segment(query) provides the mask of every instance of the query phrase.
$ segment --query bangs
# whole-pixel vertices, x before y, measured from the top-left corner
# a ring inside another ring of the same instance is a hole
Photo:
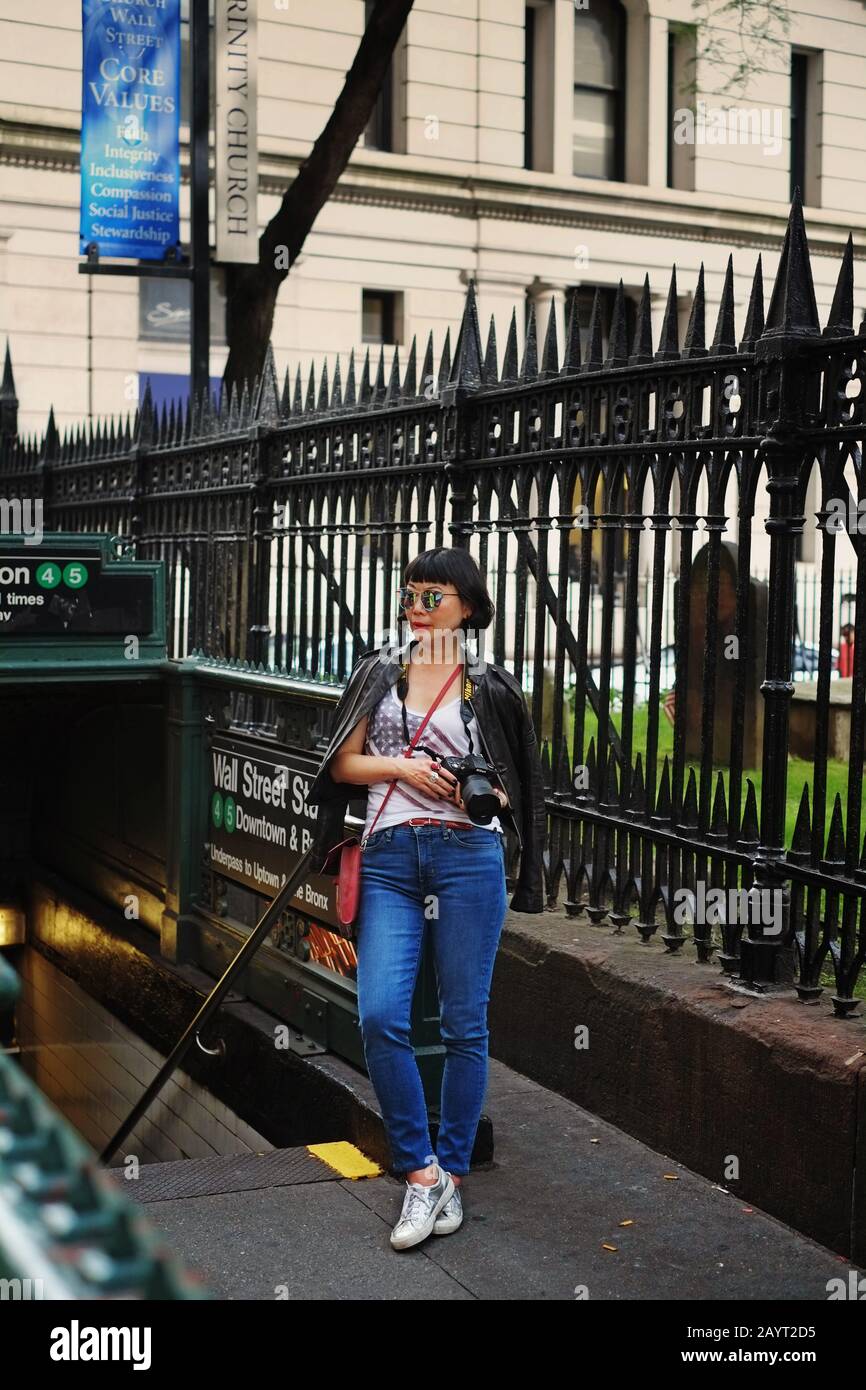
[[[437,582],[444,584],[454,581],[456,586],[455,566],[448,563],[449,550],[434,549],[422,552],[407,565],[404,575],[404,583]]]

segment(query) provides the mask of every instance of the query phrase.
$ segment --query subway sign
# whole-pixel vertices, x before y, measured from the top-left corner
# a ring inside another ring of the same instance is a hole
[[[210,739],[210,766],[208,812],[209,856],[213,870],[273,899],[310,846],[316,829],[317,806],[308,806],[306,798],[319,767],[315,759],[215,732]],[[291,903],[294,909],[336,927],[334,878],[310,872],[298,887]]]
[[[0,641],[5,637],[23,638],[73,634],[97,636],[148,636],[154,629],[154,584],[152,571],[119,573],[106,566],[98,551],[63,553],[41,548],[0,551]]]

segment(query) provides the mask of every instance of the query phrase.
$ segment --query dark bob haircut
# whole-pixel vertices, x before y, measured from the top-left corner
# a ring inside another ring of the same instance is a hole
[[[495,612],[495,607],[490,597],[486,583],[476,562],[466,549],[458,547],[439,547],[422,551],[413,559],[409,561],[404,571],[403,584],[430,582],[453,586],[465,602],[471,604],[474,611],[459,625],[465,629],[481,630],[489,627]]]

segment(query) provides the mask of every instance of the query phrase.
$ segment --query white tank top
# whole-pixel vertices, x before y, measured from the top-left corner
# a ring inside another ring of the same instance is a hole
[[[419,817],[430,816],[464,822],[470,826],[476,826],[466,812],[454,804],[420,791],[398,780],[375,826],[376,831]],[[403,756],[406,748],[401,709],[395,682],[372,710],[368,720],[364,751],[369,756]],[[419,741],[443,756],[463,756],[469,753],[469,744],[464,723],[460,713],[460,696],[439,705],[425,726]],[[391,782],[383,781],[369,784],[366,819],[363,834],[367,836]],[[413,711],[407,704],[406,711],[410,739],[414,736],[424,716],[423,712]],[[468,726],[472,733],[474,754],[483,756],[475,713]],[[495,816],[487,826],[477,827],[494,831],[503,830],[499,816]],[[415,749],[412,757],[429,756]]]

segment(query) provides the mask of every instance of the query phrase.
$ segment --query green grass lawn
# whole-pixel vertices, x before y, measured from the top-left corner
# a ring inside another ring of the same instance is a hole
[[[813,789],[814,767],[810,761],[792,757],[788,761],[785,847],[791,844],[804,783],[809,785],[810,810],[814,811]],[[829,760],[827,767],[827,785],[825,834],[828,829],[836,794],[840,794],[844,811],[846,801],[848,774],[847,764],[837,760]],[[632,759],[640,753],[646,775],[646,749],[649,706],[642,705],[635,708],[633,718]],[[673,754],[673,727],[664,713],[660,711],[658,730],[657,754],[658,768],[656,777],[660,780],[665,755],[671,760],[671,774]],[[754,784],[759,813],[762,773],[759,769],[743,769],[741,814],[747,793],[747,778]],[[597,742],[597,722],[594,712],[587,706],[585,722],[584,755],[592,737]],[[573,744],[573,712],[566,706],[566,733],[569,752]],[[713,777],[713,794],[716,786],[716,772],[721,771],[727,797],[729,797],[729,773],[727,767],[716,766]],[[614,709],[611,716],[616,729],[621,732],[622,712]],[[700,788],[700,763],[687,758],[686,769],[694,767]]]

